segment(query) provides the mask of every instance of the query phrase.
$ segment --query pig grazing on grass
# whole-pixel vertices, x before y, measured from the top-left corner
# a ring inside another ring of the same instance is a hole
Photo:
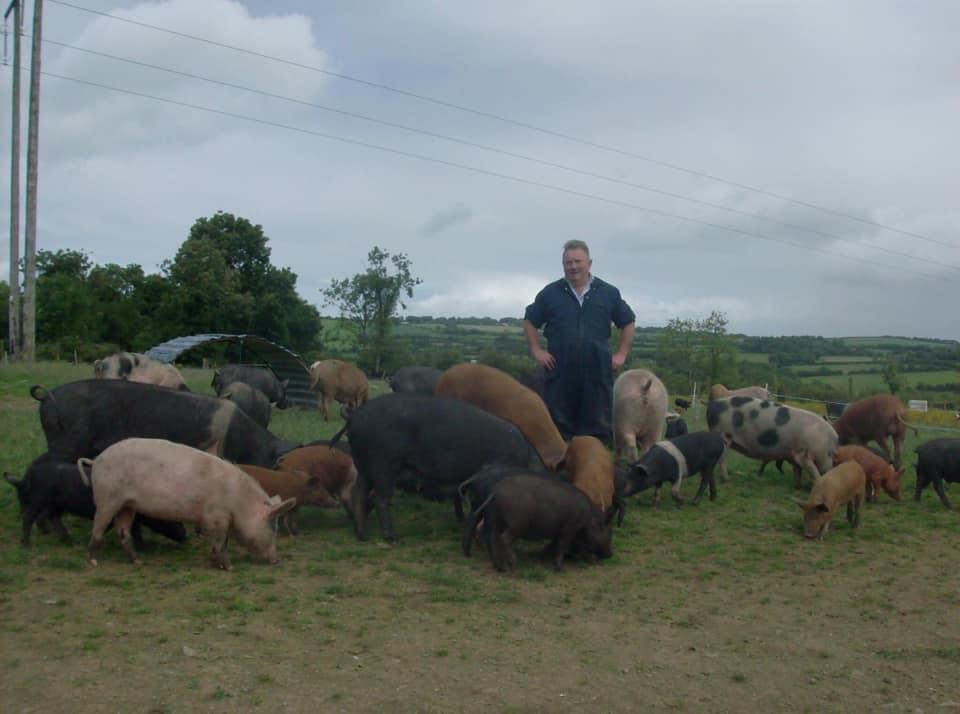
[[[854,529],[860,526],[860,508],[865,499],[866,477],[863,468],[855,461],[847,461],[835,467],[816,480],[806,502],[796,501],[804,513],[804,537],[808,539],[822,539],[831,525],[834,514],[838,507],[846,504],[847,512],[847,520]]]
[[[932,484],[944,507],[951,508],[951,504],[945,493],[943,482],[954,483],[960,483],[960,438],[939,438],[928,441],[915,449],[918,455],[916,470],[917,477],[916,482],[915,500],[920,501],[923,491],[928,485]]]
[[[324,508],[337,507],[337,502],[323,486],[318,478],[301,471],[292,470],[284,471],[273,470],[257,466],[239,464],[239,468],[245,473],[254,478],[269,496],[277,496],[282,500],[293,498],[296,502],[295,506],[280,517],[280,523],[285,527],[288,534],[293,535],[297,533],[297,518],[299,506],[312,505]]]
[[[672,439],[658,442],[631,467],[628,473],[624,495],[628,496],[652,487],[656,488],[655,502],[659,503],[660,497],[659,488],[664,483],[672,483],[671,495],[678,505],[684,503],[679,491],[683,479],[701,473],[700,485],[692,503],[697,504],[708,486],[710,490],[710,500],[716,500],[716,489],[714,470],[725,455],[725,441],[719,433],[703,431],[679,436]]]
[[[613,436],[616,457],[634,463],[656,442],[663,438],[667,408],[667,391],[661,381],[651,372],[639,368],[625,372],[618,377],[613,388],[613,417],[614,423]]]
[[[82,480],[75,463],[56,461],[46,453],[32,462],[22,479],[18,481],[13,474],[6,473],[3,478],[16,489],[21,510],[22,526],[21,544],[29,547],[32,527],[36,522],[44,532],[51,526],[64,541],[70,541],[70,536],[62,521],[62,514],[68,514],[92,520],[95,510],[92,491]],[[186,531],[181,523],[166,521],[138,515],[132,526],[132,534],[135,542],[141,543],[141,523],[157,533],[179,543],[186,540]]]
[[[277,562],[274,519],[297,505],[294,498],[283,501],[276,497],[269,497],[256,481],[234,465],[208,453],[166,440],[131,438],[112,445],[94,460],[80,458],[77,464],[83,480],[92,486],[96,510],[88,552],[88,562],[96,566],[96,553],[102,542],[104,531],[113,522],[123,547],[135,564],[140,562],[131,542],[130,529],[135,514],[140,513],[165,520],[186,521],[198,524],[211,541],[213,563],[226,570],[231,568],[226,549],[227,536],[232,534],[254,555],[273,563]]]
[[[405,471],[415,474],[421,494],[437,498],[453,498],[459,520],[463,515],[458,486],[486,464],[519,465],[544,468],[537,454],[516,426],[465,401],[448,397],[400,393],[390,393],[369,401],[353,412],[346,426],[358,475],[350,498],[351,514],[357,538],[366,540],[367,496],[372,490],[383,537],[388,541],[396,540],[390,508],[393,491]]]
[[[707,411],[707,422],[709,430],[720,433],[731,447],[747,456],[764,462],[782,460],[788,461],[794,466],[795,487],[800,488],[801,469],[806,469],[814,480],[833,467],[833,456],[838,440],[837,433],[821,416],[809,411],[751,397],[736,396],[708,402]]]
[[[900,480],[904,469],[895,467],[887,462],[883,457],[864,447],[856,445],[839,446],[834,454],[834,464],[838,465],[846,461],[856,461],[864,470],[867,479],[866,488],[866,501],[875,501],[878,487],[883,489],[894,500],[900,501]]]
[[[510,543],[516,538],[528,540],[550,540],[543,556],[552,559],[555,569],[561,570],[565,556],[572,553],[605,558],[612,556],[611,530],[602,513],[592,505],[585,493],[561,479],[546,478],[540,473],[524,473],[506,477],[497,483],[492,494],[471,515],[465,525],[462,544],[465,555],[469,556],[475,532],[482,517],[482,538],[487,544],[491,559],[498,571],[513,571],[518,560]]]
[[[72,462],[81,457],[94,458],[110,445],[130,437],[160,438],[204,449],[217,442],[222,457],[233,462],[272,467],[278,457],[296,446],[277,437],[255,423],[233,403],[210,396],[119,380],[84,380],[65,384],[51,390],[35,385],[29,393],[40,402],[39,415],[50,453],[57,460]]]
[[[354,485],[357,479],[357,470],[350,454],[339,448],[343,445],[316,444],[303,446],[286,453],[277,461],[276,468],[280,471],[301,471],[318,480],[320,484],[332,497],[336,499],[351,513],[351,497]]]
[[[263,428],[267,428],[271,419],[272,409],[270,401],[265,394],[258,389],[242,382],[233,382],[225,387],[220,393],[220,398],[228,400],[234,403],[257,424]]]

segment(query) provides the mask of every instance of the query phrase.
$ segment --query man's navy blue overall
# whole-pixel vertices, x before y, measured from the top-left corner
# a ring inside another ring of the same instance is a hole
[[[538,329],[545,324],[544,334],[547,340],[547,349],[556,361],[556,366],[545,374],[544,399],[554,421],[565,440],[577,435],[593,435],[606,443],[610,442],[612,431],[612,355],[609,344],[611,322],[621,329],[635,320],[635,314],[622,298],[617,288],[593,276],[589,289],[585,294],[582,307],[566,278],[549,284],[540,291],[532,304],[526,308],[525,319]]]

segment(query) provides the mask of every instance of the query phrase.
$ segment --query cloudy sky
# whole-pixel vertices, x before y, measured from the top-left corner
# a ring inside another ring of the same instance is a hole
[[[539,288],[561,275],[561,245],[572,237],[589,241],[596,274],[618,286],[644,326],[724,310],[731,330],[750,334],[899,335],[958,338],[957,291],[960,275],[960,4],[950,0],[909,3],[883,0],[693,1],[587,0],[342,2],[303,0],[45,0],[38,247],[83,249],[98,263],[138,263],[150,272],[175,254],[196,218],[227,210],[264,226],[275,264],[295,270],[301,295],[322,307],[320,288],[363,269],[371,246],[407,253],[422,280],[407,314],[520,316]],[[7,239],[1,244],[0,277],[9,276]],[[10,66],[0,80],[2,97],[10,97]],[[0,131],[10,137],[9,99]],[[0,190],[9,195],[9,168],[5,168]],[[9,167],[9,145],[3,140],[2,167]]]

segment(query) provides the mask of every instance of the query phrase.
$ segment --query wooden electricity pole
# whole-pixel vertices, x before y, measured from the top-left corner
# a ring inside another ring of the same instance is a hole
[[[20,350],[20,253],[19,249],[20,229],[20,101],[21,91],[20,80],[21,68],[20,64],[21,52],[22,18],[21,0],[13,0],[4,15],[5,20],[13,9],[14,27],[12,95],[11,168],[10,227],[10,245],[8,327],[8,354],[11,359],[18,359]]]
[[[29,107],[25,228],[25,267],[23,333],[23,349],[22,354],[24,361],[31,363],[35,361],[36,303],[35,285],[36,281],[36,246],[39,114],[41,58],[42,14],[42,0],[34,0]]]

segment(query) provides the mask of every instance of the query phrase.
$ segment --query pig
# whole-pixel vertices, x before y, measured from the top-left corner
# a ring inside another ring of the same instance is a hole
[[[289,535],[298,534],[297,523],[298,508],[303,505],[312,505],[324,508],[337,507],[337,502],[322,484],[319,478],[299,470],[274,470],[252,465],[237,464],[242,471],[255,479],[268,496],[277,496],[283,500],[293,498],[296,502],[295,506],[279,518],[279,523],[284,527]]]
[[[656,442],[663,438],[667,408],[667,392],[662,382],[651,372],[641,369],[633,369],[622,373],[614,383],[613,392],[614,447],[616,457],[633,464]]]
[[[442,371],[433,367],[423,366],[406,366],[398,369],[387,381],[394,392],[401,392],[425,394],[430,395],[434,394],[437,382],[442,374]]]
[[[585,493],[594,505],[605,514],[612,511],[620,514],[622,520],[623,503],[616,498],[614,480],[614,463],[610,453],[600,440],[592,435],[574,436],[569,443],[564,464],[571,483]]]
[[[569,554],[582,554],[604,558],[612,556],[611,529],[601,512],[593,506],[586,494],[574,486],[560,479],[546,478],[540,473],[519,473],[502,479],[495,486],[493,492],[472,514],[465,525],[462,544],[465,555],[469,556],[476,528],[483,519],[482,535],[495,568],[500,571],[513,571],[518,561],[510,544],[515,537],[530,540],[550,540],[543,556],[552,558],[555,570],[562,569],[564,558]]]
[[[931,483],[942,504],[946,508],[951,508],[951,504],[945,493],[943,483],[960,483],[960,438],[939,438],[928,441],[915,449],[918,455],[916,469],[917,477],[916,481],[915,500],[920,501],[924,489]]]
[[[296,470],[304,472],[319,480],[324,489],[347,509],[348,515],[352,514],[351,497],[357,477],[357,470],[349,451],[343,451],[340,447],[345,445],[339,443],[335,446],[324,444],[306,445],[286,453],[277,461],[276,468],[280,471]]]
[[[113,521],[125,551],[135,564],[141,563],[130,539],[130,526],[137,512],[164,520],[187,521],[198,524],[211,541],[213,562],[220,568],[230,570],[231,566],[226,547],[227,536],[232,533],[253,555],[277,564],[275,519],[297,505],[295,497],[284,500],[268,496],[255,480],[236,466],[209,453],[162,439],[131,438],[111,445],[93,460],[82,458],[76,462],[82,479],[92,487],[96,509],[87,558],[92,567],[97,565],[96,554],[102,542],[104,531]]]
[[[523,465],[541,469],[545,468],[538,455],[516,426],[465,401],[448,397],[401,393],[390,393],[371,400],[354,411],[346,425],[357,471],[357,477],[350,497],[351,515],[356,535],[361,540],[366,540],[366,500],[372,489],[383,538],[389,542],[396,541],[390,506],[393,491],[404,470],[409,468],[417,475],[422,493],[427,496],[453,498],[458,520],[463,518],[462,507],[457,486],[486,464]]]
[[[804,538],[821,540],[826,534],[831,524],[834,513],[839,506],[846,505],[847,519],[853,528],[858,528],[860,524],[860,507],[865,499],[866,477],[863,468],[855,461],[846,461],[828,471],[820,478],[816,480],[806,501],[796,501],[803,511],[804,525]]]
[[[688,433],[688,428],[684,419],[678,414],[674,412],[668,412],[666,418],[666,429],[664,438],[671,439]]]
[[[551,417],[544,401],[535,392],[504,372],[488,365],[465,363],[453,366],[444,372],[437,384],[436,395],[461,399],[516,425],[537,451],[543,463],[551,470],[556,470],[564,458],[567,446]]]
[[[710,401],[706,409],[708,429],[722,434],[728,445],[746,456],[762,461],[786,460],[793,466],[796,488],[800,487],[802,469],[808,470],[814,480],[833,467],[833,454],[837,446],[838,438],[831,425],[818,415],[809,411],[747,396],[737,396]]]
[[[684,478],[691,477],[699,473],[701,478],[698,490],[691,503],[698,504],[705,490],[709,486],[711,500],[715,500],[717,491],[714,475],[715,468],[721,463],[725,453],[725,441],[718,432],[700,431],[658,442],[640,458],[639,462],[631,466],[627,474],[627,482],[624,495],[629,496],[651,487],[656,489],[655,502],[659,503],[660,496],[659,489],[663,483],[672,483],[671,495],[678,506],[684,502],[680,494],[680,487]]]
[[[507,477],[519,474],[535,474],[544,478],[559,479],[560,475],[546,471],[542,472],[532,471],[528,466],[504,465],[486,465],[458,486],[458,492],[461,498],[469,497],[472,514],[492,494],[496,484]]]
[[[284,409],[288,407],[286,391],[289,384],[289,379],[281,381],[271,368],[239,364],[229,364],[221,367],[214,372],[211,385],[218,396],[223,396],[222,392],[230,385],[236,382],[241,382],[259,390],[279,409]]]
[[[878,486],[884,490],[894,500],[900,501],[900,481],[904,468],[895,468],[884,459],[868,449],[858,445],[839,446],[833,455],[834,465],[853,460],[860,464],[866,474],[866,501],[875,501]]]
[[[917,429],[906,422],[907,408],[900,399],[890,394],[879,394],[848,404],[842,415],[832,424],[838,435],[840,445],[856,444],[865,445],[872,440],[880,446],[889,462],[891,458],[887,437],[891,437],[894,445],[894,455],[891,460],[898,468],[902,465],[901,456],[901,449],[908,427],[914,430],[915,435],[919,435]]]
[[[329,359],[315,362],[310,367],[311,380],[310,387],[318,392],[318,404],[323,421],[329,421],[328,401],[334,400],[351,409],[359,406],[367,402],[369,391],[369,382],[361,369],[341,360]]]
[[[258,389],[243,382],[233,382],[225,387],[219,394],[220,398],[229,400],[234,403],[257,424],[264,428],[268,427],[271,417],[272,408],[268,397]]]
[[[215,443],[219,445],[219,455],[230,461],[272,467],[278,457],[296,445],[279,438],[255,423],[232,402],[201,394],[182,392],[134,382],[111,380],[83,380],[65,384],[50,390],[35,384],[29,393],[40,402],[40,419],[51,456],[58,460],[72,462],[81,457],[94,458],[111,444],[130,437],[160,438],[204,449]]]
[[[179,371],[171,364],[160,362],[139,353],[119,352],[94,362],[94,377],[100,379],[109,379],[126,380],[160,386],[178,390],[189,391]]]
[[[737,396],[747,396],[762,400],[771,398],[769,390],[763,387],[755,386],[749,386],[731,390],[720,384],[713,384],[708,393],[708,401]]]
[[[92,520],[95,510],[92,491],[89,486],[83,483],[75,463],[56,461],[47,454],[43,454],[31,463],[22,479],[17,480],[14,474],[4,473],[4,479],[16,489],[21,511],[22,530],[20,543],[25,547],[30,545],[31,528],[35,522],[44,530],[52,527],[65,543],[71,541],[70,535],[62,521],[64,513]],[[141,523],[155,532],[179,543],[186,541],[186,531],[181,523],[154,519],[138,514],[132,525],[132,534],[136,543],[142,542]]]

